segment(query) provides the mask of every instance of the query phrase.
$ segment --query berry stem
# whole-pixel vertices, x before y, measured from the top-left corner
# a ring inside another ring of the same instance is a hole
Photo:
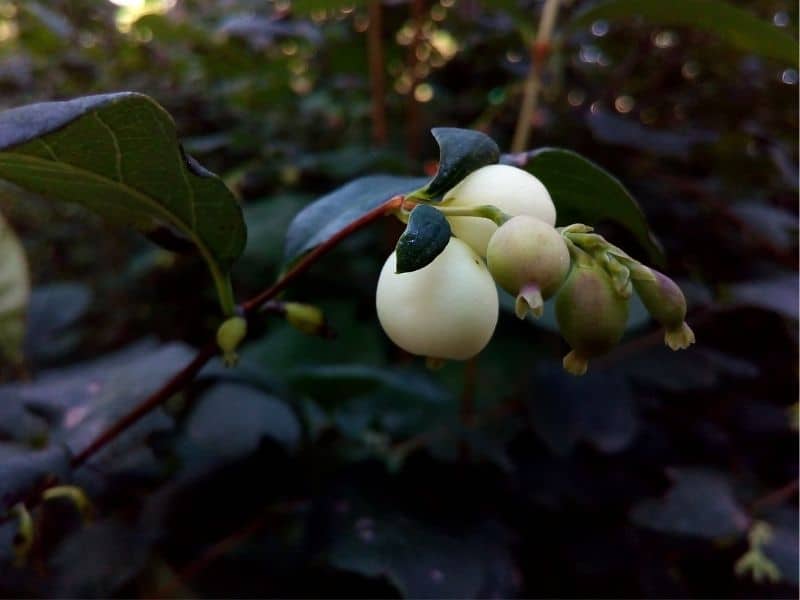
[[[495,206],[491,205],[483,205],[475,207],[457,207],[435,206],[435,208],[447,216],[455,216],[476,217],[489,219],[499,226],[511,219],[511,215],[504,212]]]

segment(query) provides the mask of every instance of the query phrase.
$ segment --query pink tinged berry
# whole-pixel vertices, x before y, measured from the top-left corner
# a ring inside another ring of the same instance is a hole
[[[567,274],[570,264],[569,252],[562,236],[550,225],[534,217],[524,215],[514,217],[499,227],[490,239],[487,249],[487,265],[496,282],[509,293],[516,295],[515,313],[522,320],[530,310],[536,318],[542,315],[543,301],[549,298],[559,289]]]
[[[665,344],[673,350],[685,349],[695,342],[695,335],[685,320],[687,309],[685,297],[679,286],[670,278],[656,270],[643,266],[639,266],[632,273],[632,283],[643,303],[652,317],[665,328]]]
[[[628,316],[628,301],[618,294],[609,275],[587,255],[578,249],[573,255],[576,259],[566,281],[556,296],[556,317],[561,333],[573,350],[564,357],[563,363],[564,369],[575,375],[584,375],[587,369],[589,359],[605,354],[619,342],[625,330]]]

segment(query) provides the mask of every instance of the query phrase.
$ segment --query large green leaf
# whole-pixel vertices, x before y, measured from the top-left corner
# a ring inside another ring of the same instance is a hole
[[[30,290],[28,267],[23,248],[13,232],[0,213],[0,360],[8,360],[18,363],[22,358],[22,348],[25,330],[25,316]]]
[[[397,194],[405,194],[419,188],[426,180],[418,178],[383,175],[375,175],[356,179],[311,203],[296,215],[288,229],[284,249],[284,261],[289,263],[304,253],[325,242],[363,215]]]
[[[595,163],[570,150],[555,148],[543,148],[526,153],[502,156],[501,162],[524,168],[539,178],[549,191],[557,210],[558,224],[562,226],[578,222],[592,225],[604,221],[611,221],[625,228],[633,234],[652,259],[659,264],[662,260],[662,248],[650,230],[644,214],[633,197],[620,181]]]
[[[569,25],[571,29],[589,26],[593,21],[639,16],[657,24],[694,27],[715,34],[722,40],[741,50],[794,65],[798,64],[798,42],[791,36],[768,23],[757,18],[750,12],[717,0],[606,0],[590,6],[576,14]]]
[[[210,267],[224,306],[232,303],[227,276],[230,267],[244,250],[246,231],[240,208],[234,197],[221,180],[184,153],[178,141],[174,122],[166,111],[149,97],[137,93],[123,92],[81,98],[64,102],[49,102],[20,107],[0,113],[0,177],[28,190],[56,200],[79,203],[118,223],[134,226],[142,232],[153,235],[161,231],[176,231],[194,243]]]

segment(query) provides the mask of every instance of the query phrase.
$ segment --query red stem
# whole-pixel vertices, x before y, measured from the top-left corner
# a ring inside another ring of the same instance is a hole
[[[158,390],[152,394],[127,414],[98,435],[87,447],[72,459],[71,466],[77,467],[83,464],[91,457],[144,416],[165,402],[176,393],[185,387],[217,352],[216,341],[210,341],[201,348],[189,364],[176,374]],[[344,239],[363,228],[398,209],[402,204],[404,197],[397,195],[371,210],[305,255],[299,262],[274,284],[257,295],[241,304],[241,308],[245,315],[250,316],[266,303],[282,291],[299,276],[304,273],[319,259]]]

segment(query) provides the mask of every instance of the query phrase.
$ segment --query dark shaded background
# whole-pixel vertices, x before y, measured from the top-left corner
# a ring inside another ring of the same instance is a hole
[[[503,314],[496,336],[477,361],[431,372],[390,345],[377,324],[373,302],[376,277],[402,226],[387,222],[347,241],[290,290],[286,297],[322,306],[338,336],[334,341],[306,337],[274,317],[253,333],[236,370],[212,366],[190,389],[67,480],[83,487],[95,503],[96,520],[84,526],[68,502],[52,502],[37,511],[37,540],[26,568],[9,563],[15,522],[0,525],[0,590],[5,596],[283,597],[797,597],[797,68],[747,54],[703,31],[624,19],[562,35],[548,64],[532,145],[572,148],[616,174],[637,197],[667,254],[663,270],[682,283],[698,343],[681,354],[664,349],[658,329],[636,310],[622,345],[578,380],[559,369],[565,343],[546,325],[536,327]],[[433,169],[437,151],[427,129],[443,125],[483,129],[508,149],[529,59],[523,32],[535,26],[539,2],[387,2],[382,5],[386,135],[372,117],[365,6],[308,12],[287,2],[187,0],[150,2],[147,17],[98,0],[0,0],[0,106],[103,92],[133,89],[151,95],[174,115],[187,149],[239,193],[250,229],[247,250],[234,272],[238,297],[245,298],[269,283],[280,268],[284,228],[303,204],[355,177],[374,172],[416,174]],[[29,317],[26,373],[0,368],[0,486],[18,464],[34,465],[57,440],[91,440],[92,426],[123,412],[190,358],[190,347],[210,337],[219,321],[212,287],[199,258],[169,253],[82,210],[0,188],[0,207],[26,246],[35,287]],[[781,571],[781,584],[767,584],[734,575],[734,563],[748,550],[747,533],[758,521],[770,524],[774,536],[763,551]],[[797,6],[787,0],[735,3],[797,38]],[[624,231],[601,227],[607,237],[641,259],[644,253]],[[560,13],[561,24],[587,3],[579,1]],[[89,414],[89,425],[72,432],[68,423]],[[418,14],[423,32],[415,38],[413,14]]]

